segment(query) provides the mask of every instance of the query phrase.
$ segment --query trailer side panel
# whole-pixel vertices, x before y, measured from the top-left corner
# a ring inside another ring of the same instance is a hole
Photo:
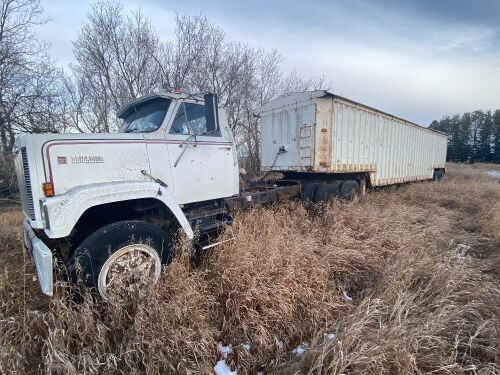
[[[342,99],[325,97],[316,99],[320,101],[333,101],[333,155],[331,172],[371,172],[371,185],[378,186],[421,180],[431,179],[435,168],[445,168],[447,140],[447,136],[380,112],[375,111]]]

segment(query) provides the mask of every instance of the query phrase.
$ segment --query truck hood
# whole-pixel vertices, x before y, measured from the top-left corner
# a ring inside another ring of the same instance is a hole
[[[149,172],[149,164],[146,143],[143,134],[107,133],[97,134],[52,134],[28,135],[21,138],[18,144],[20,151],[24,150],[29,168],[33,195],[41,194],[41,185],[45,182],[53,182],[56,195],[62,194],[76,186],[93,183],[124,181],[144,181],[149,179],[141,173],[142,169]]]

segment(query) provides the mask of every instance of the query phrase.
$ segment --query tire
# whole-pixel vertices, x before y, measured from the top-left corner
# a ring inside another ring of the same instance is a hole
[[[318,203],[322,202],[327,203],[334,197],[339,195],[340,189],[342,182],[343,181],[337,181],[327,184],[320,185],[317,189],[314,198],[314,203]]]
[[[148,288],[158,281],[162,264],[168,264],[172,258],[172,240],[164,231],[148,223],[141,221],[121,221],[104,226],[87,237],[74,252],[70,260],[70,279],[75,285],[81,280],[84,286],[91,288],[92,292],[96,292],[105,300],[110,299],[111,281],[108,285],[108,277],[115,275],[116,279],[127,285],[127,294],[131,290],[136,293]],[[125,302],[130,296],[122,293],[118,290],[117,294],[119,302]]]
[[[302,190],[301,195],[302,200],[306,201],[307,200],[314,202],[314,199],[316,191],[322,184],[318,183],[307,183],[309,184],[305,184]]]
[[[354,199],[359,195],[359,184],[357,181],[351,180],[347,180],[342,183],[339,194],[342,198],[347,199],[353,200]]]
[[[440,181],[444,176],[445,175],[443,170],[435,170],[433,174],[433,180],[436,181]]]

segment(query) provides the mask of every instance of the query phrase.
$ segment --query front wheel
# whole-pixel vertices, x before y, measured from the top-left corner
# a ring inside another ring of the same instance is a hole
[[[140,221],[121,221],[104,226],[86,238],[75,251],[70,261],[70,276],[72,281],[76,283],[80,278],[85,286],[97,291],[104,300],[112,300],[122,303],[126,302],[134,296],[145,294],[159,280],[162,264],[170,263],[172,256],[172,240],[164,231],[148,223]]]

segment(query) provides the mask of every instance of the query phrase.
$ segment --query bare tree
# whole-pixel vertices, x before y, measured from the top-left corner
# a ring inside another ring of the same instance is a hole
[[[328,90],[333,90],[333,82],[322,75],[318,76],[306,77],[299,75],[295,69],[294,69],[285,77],[281,83],[280,88],[281,93],[288,93],[302,91],[319,90],[323,89]]]
[[[0,4],[0,138],[3,155],[10,155],[13,150],[17,134],[21,132],[35,133],[51,131],[58,131],[58,121],[62,115],[59,104],[61,97],[60,73],[46,53],[47,44],[38,39],[34,29],[45,22],[39,0],[2,0]]]
[[[193,89],[197,86],[192,80],[194,72],[201,71],[201,64],[209,46],[211,35],[221,32],[209,23],[205,16],[185,16],[177,15],[175,22],[175,39],[166,41],[162,45],[158,61],[161,71],[161,77],[165,86],[173,88]]]
[[[80,131],[101,131],[108,132],[116,128],[117,124],[114,114],[123,104],[130,100],[159,88],[160,67],[158,63],[159,43],[158,38],[151,25],[139,10],[128,17],[123,17],[121,3],[100,2],[94,5],[88,19],[88,23],[83,26],[74,45],[76,64],[71,67],[74,76],[65,79],[69,97],[70,116],[75,128]]]
[[[282,75],[281,68],[282,58],[278,51],[274,50],[267,52],[263,50],[259,50],[259,55],[257,69],[253,77],[248,77],[252,81],[247,83],[252,89],[252,94],[246,95],[245,108],[245,133],[246,137],[245,144],[248,151],[250,172],[257,173],[260,169],[260,130],[258,118],[254,112],[257,108],[267,103],[281,93],[282,79]]]
[[[17,191],[13,162],[13,153],[17,136],[21,133],[37,133],[65,131],[61,126],[64,115],[63,96],[63,89],[59,78],[61,74],[49,57],[46,52],[48,45],[37,38],[35,28],[46,22],[39,0],[0,0],[0,145],[1,149],[0,162],[0,195],[5,196],[11,196]]]

